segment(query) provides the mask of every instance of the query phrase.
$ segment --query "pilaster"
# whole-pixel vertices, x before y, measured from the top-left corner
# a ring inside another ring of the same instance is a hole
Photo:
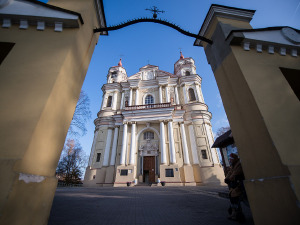
[[[127,128],[128,130],[127,125],[128,127],[127,122],[124,122],[123,129],[122,147],[121,151],[120,162],[121,165],[125,165],[125,161],[127,146]]]
[[[104,153],[104,157],[103,166],[108,166],[109,164],[109,156],[111,144],[112,134],[112,128],[110,127],[108,127],[107,134],[106,145]]]

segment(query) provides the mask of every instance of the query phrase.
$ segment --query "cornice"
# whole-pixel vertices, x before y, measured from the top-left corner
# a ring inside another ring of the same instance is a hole
[[[30,26],[36,26],[37,30],[44,31],[46,27],[54,27],[54,31],[60,32],[63,31],[63,28],[79,28],[80,24],[84,24],[81,14],[76,12],[51,5],[37,1],[31,0],[12,0],[9,4],[3,5],[0,9],[0,20],[2,20],[2,27],[9,28],[13,24],[19,24],[20,29],[26,30]]]
[[[205,36],[210,25],[214,19],[216,17],[220,17],[227,18],[235,20],[245,21],[250,22],[255,12],[255,10],[244,9],[231,7],[221,5],[213,4],[212,4],[208,12],[204,21],[198,34],[200,36]],[[200,39],[196,39],[194,43],[195,46],[202,46],[202,42]]]
[[[238,45],[242,46],[245,51],[250,51],[251,49],[255,50],[259,53],[265,50],[270,54],[274,54],[277,53],[284,56],[289,54],[294,57],[297,57],[300,50],[300,31],[293,28],[287,27],[270,27],[272,28],[255,29],[243,30],[231,31],[227,38],[227,42],[231,45]]]

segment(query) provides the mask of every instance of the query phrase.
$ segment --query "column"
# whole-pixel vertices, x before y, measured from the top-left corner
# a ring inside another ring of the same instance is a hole
[[[199,103],[200,102],[204,102],[202,98],[200,88],[198,84],[194,85],[196,86],[196,90],[198,98]]]
[[[131,126],[131,135],[130,152],[130,157],[129,164],[131,165],[135,165],[136,151],[136,124],[134,121]]]
[[[165,87],[166,97],[166,102],[170,102],[170,97],[168,89],[168,86]]]
[[[190,163],[188,150],[186,138],[185,127],[183,121],[181,124],[180,122],[180,127],[182,142],[183,149],[184,159],[184,164],[185,164],[189,165]]]
[[[132,96],[133,95],[132,91],[133,93],[132,88],[130,88],[130,92],[128,106],[130,106],[132,105]]]
[[[163,103],[162,91],[162,87],[160,84],[159,89],[159,103]]]
[[[188,126],[189,130],[189,134],[191,147],[192,151],[193,164],[199,164],[198,154],[197,153],[197,149],[195,135],[194,129],[192,124]]]
[[[138,105],[139,95],[139,91],[137,87],[136,92],[135,101],[135,105]]]
[[[103,110],[103,109],[105,105],[105,103],[104,103],[106,99],[106,93],[105,93],[102,98],[101,110]]]
[[[212,159],[214,164],[218,164],[219,162],[218,156],[217,153],[216,148],[211,148],[212,144],[213,146],[214,140],[213,134],[211,130],[211,126],[209,124],[205,123],[204,124],[205,128],[207,137],[208,137],[208,142],[209,144],[208,149],[210,149],[212,157]]]
[[[162,120],[160,123],[160,138],[161,154],[161,164],[166,164],[167,162],[166,154],[165,143],[165,134],[164,123]]]
[[[179,105],[180,104],[178,90],[178,86],[175,86],[175,97],[176,105]]]
[[[173,126],[173,122],[172,120],[168,122],[168,126],[169,142],[170,158],[170,163],[172,164],[176,163],[175,146],[174,139]]]
[[[121,101],[120,108],[121,109],[123,109],[124,105],[124,91],[122,91]]]
[[[116,110],[117,102],[117,91],[115,91],[113,95],[112,109],[115,110]]]
[[[186,89],[185,85],[182,87],[183,89],[184,103],[187,104],[188,102]]]
[[[113,143],[112,148],[111,158],[110,163],[111,166],[115,165],[115,161],[117,149],[118,136],[119,126],[115,126],[114,135]]]
[[[96,146],[96,142],[98,134],[98,130],[96,130],[94,134],[94,137],[92,146],[90,155],[89,160],[88,166],[92,167],[90,166],[92,166],[92,162]]]
[[[111,144],[112,134],[112,128],[108,128],[106,143],[104,154],[104,157],[103,166],[108,166],[109,164],[109,156]]]
[[[127,148],[127,123],[124,123],[123,127],[123,131],[122,146],[120,158],[120,163],[121,165],[125,165],[126,150]]]

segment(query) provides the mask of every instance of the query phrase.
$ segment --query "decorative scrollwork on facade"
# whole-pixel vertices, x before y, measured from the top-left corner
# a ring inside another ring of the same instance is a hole
[[[139,155],[142,156],[157,156],[158,154],[158,140],[154,140],[148,139],[144,141],[141,141],[139,149]]]

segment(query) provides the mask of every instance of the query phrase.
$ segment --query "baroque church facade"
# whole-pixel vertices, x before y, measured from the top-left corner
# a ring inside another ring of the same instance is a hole
[[[84,179],[84,186],[125,186],[129,184],[134,185],[142,183],[161,183],[167,186],[183,185],[187,186],[204,185],[218,185],[223,184],[224,174],[215,148],[211,148],[214,141],[210,120],[212,115],[208,110],[208,106],[205,104],[201,88],[201,78],[196,72],[196,67],[192,58],[185,58],[180,52],[180,59],[174,64],[174,74],[160,70],[158,66],[148,65],[140,68],[139,72],[129,77],[120,60],[119,64],[110,68],[107,77],[107,83],[102,86],[103,93],[102,104],[95,120],[95,132],[89,160]]]

